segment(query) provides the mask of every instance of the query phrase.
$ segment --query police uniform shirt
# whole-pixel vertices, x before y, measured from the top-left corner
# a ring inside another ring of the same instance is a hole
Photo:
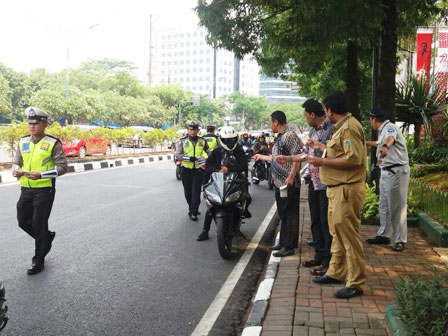
[[[174,155],[176,160],[181,160],[182,162],[183,152],[184,154],[183,141],[187,139],[188,139],[192,142],[193,146],[196,146],[196,144],[199,139],[203,139],[205,142],[204,148],[204,152],[208,153],[210,150],[207,141],[202,137],[198,136],[194,138],[192,138],[187,135],[187,136],[182,137],[178,142],[176,146],[176,150]]]
[[[378,131],[379,133],[379,137],[377,143],[377,151],[376,153],[379,165],[381,168],[388,167],[394,165],[408,165],[409,161],[407,147],[402,133],[398,127],[387,119],[380,127]],[[396,140],[390,147],[387,151],[387,155],[381,159],[380,154],[380,149],[382,145],[386,144],[386,141],[389,136],[391,136]]]
[[[46,137],[49,137],[56,140],[55,144],[52,151],[52,157],[55,164],[58,176],[64,175],[68,170],[68,163],[64,152],[60,140],[54,137],[45,134],[42,138],[38,139],[34,139],[31,135],[29,135],[30,141],[36,144]],[[13,164],[14,164],[22,168],[23,164],[23,158],[20,149],[20,142],[16,148],[15,154],[13,160]]]
[[[366,162],[367,152],[364,134],[362,127],[358,120],[348,113],[347,116],[335,124],[334,129],[334,134],[328,142],[326,148],[326,158],[342,158],[358,166],[348,169],[339,169],[334,167],[324,166],[320,166],[320,177],[323,184],[330,186],[360,182],[364,182],[366,177]]]

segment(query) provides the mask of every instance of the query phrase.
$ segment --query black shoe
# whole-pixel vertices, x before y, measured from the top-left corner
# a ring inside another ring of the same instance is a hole
[[[345,287],[335,292],[334,295],[336,298],[343,299],[348,299],[353,297],[358,296],[363,294],[363,291],[355,287]]]
[[[194,221],[198,221],[198,218],[196,214],[189,214],[190,219]]]
[[[33,275],[38,273],[42,271],[44,268],[44,264],[33,264],[32,267],[27,270],[27,272],[29,275]]]
[[[202,231],[199,236],[198,236],[196,240],[199,241],[208,240],[209,238],[209,236],[208,231]]]
[[[366,240],[367,243],[372,244],[385,245],[389,245],[390,243],[390,239],[386,237],[378,236],[374,237],[376,238],[370,238]]]
[[[196,214],[197,216],[201,215],[201,212],[198,211]]]
[[[326,275],[324,275],[322,276],[313,277],[312,280],[314,283],[321,284],[341,284],[344,282],[330,277]]]
[[[312,247],[313,245],[314,247],[314,243],[315,244],[313,240],[307,240],[307,245]]]
[[[302,266],[307,267],[311,267],[320,266],[321,264],[322,263],[318,260],[314,259],[310,260],[304,261],[302,263]]]
[[[281,248],[281,249],[274,253],[273,254],[274,257],[283,257],[288,256],[296,254],[295,253],[294,249],[287,249],[284,247]]]
[[[281,248],[283,247],[279,244],[275,244],[277,245],[271,246],[271,250],[276,251],[283,249]]]
[[[393,248],[392,246],[392,249],[393,251],[400,252],[404,250],[405,244],[406,243],[400,242],[399,243],[395,243]]]
[[[245,209],[243,216],[246,218],[251,218],[252,216],[252,215],[248,209]]]

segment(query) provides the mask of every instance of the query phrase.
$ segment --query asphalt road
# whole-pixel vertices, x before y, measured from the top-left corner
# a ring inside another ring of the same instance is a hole
[[[20,192],[19,184],[0,186],[0,207],[1,211],[0,230],[0,277],[6,286],[10,320],[2,335],[24,336],[103,335],[190,335],[237,262],[247,244],[242,238],[237,238],[234,257],[229,260],[222,260],[217,250],[215,227],[211,231],[211,240],[196,243],[195,237],[201,232],[203,215],[198,223],[189,220],[181,182],[175,179],[173,162],[166,162],[66,175],[58,180],[55,204],[50,219],[50,229],[57,232],[52,251],[47,257],[44,272],[34,276],[28,276],[25,271],[30,265],[35,243],[17,226],[15,206]],[[251,209],[254,216],[243,225],[242,230],[250,240],[273,203],[273,192],[268,190],[266,181],[250,189],[253,199]],[[200,212],[206,213],[202,203]]]

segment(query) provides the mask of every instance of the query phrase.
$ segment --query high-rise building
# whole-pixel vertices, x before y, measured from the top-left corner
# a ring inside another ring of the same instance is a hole
[[[265,96],[268,103],[272,103],[281,101],[294,102],[300,102],[306,99],[300,96],[297,91],[296,84],[290,81],[286,81],[279,78],[269,77],[260,74],[260,85],[259,96]]]
[[[195,24],[189,26],[183,25],[175,25],[167,26],[159,23],[153,15],[150,24],[150,38],[148,80],[149,84],[153,86],[163,83],[175,84],[194,93],[215,98],[230,94],[236,90],[249,95],[259,95],[259,65],[253,60],[249,59],[237,60],[232,52],[214,48],[206,43],[206,31]]]

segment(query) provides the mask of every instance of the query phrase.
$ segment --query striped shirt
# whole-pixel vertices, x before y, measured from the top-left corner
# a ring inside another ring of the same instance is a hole
[[[287,128],[278,134],[272,149],[272,158],[273,158],[271,167],[273,180],[275,187],[279,188],[284,185],[287,178],[288,178],[292,168],[293,164],[292,162],[278,163],[274,160],[275,156],[280,155],[294,155],[300,153],[302,150],[303,145],[298,135],[287,126]],[[294,178],[293,187],[300,187],[300,177],[298,171]]]

